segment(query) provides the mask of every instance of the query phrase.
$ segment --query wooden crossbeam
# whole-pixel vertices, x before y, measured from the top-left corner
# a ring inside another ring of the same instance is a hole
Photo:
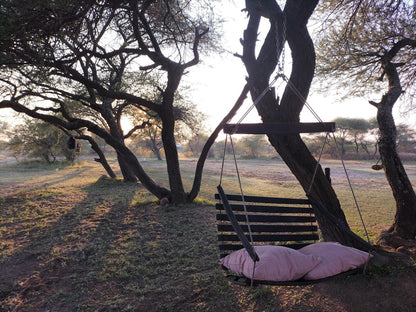
[[[336,128],[334,122],[305,122],[303,123],[263,123],[241,124],[226,124],[223,129],[224,133],[229,134],[282,134],[305,133],[334,132],[335,132]]]

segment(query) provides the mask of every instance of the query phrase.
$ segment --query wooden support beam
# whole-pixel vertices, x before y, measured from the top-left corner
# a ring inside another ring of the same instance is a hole
[[[242,124],[226,124],[223,129],[224,133],[229,134],[282,134],[305,133],[334,132],[335,132],[335,122],[307,122],[303,123],[264,123]]]

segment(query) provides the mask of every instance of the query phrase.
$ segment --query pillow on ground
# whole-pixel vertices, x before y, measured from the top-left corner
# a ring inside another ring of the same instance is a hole
[[[368,258],[372,257],[369,253],[350,247],[344,246],[335,242],[317,242],[319,243],[312,244],[299,249],[300,252],[306,255],[310,255],[319,256],[322,260],[322,262],[306,274],[304,278],[308,280],[312,280],[324,278],[338,274],[346,271],[364,266]]]
[[[253,247],[258,255],[260,260],[256,262],[254,278],[256,280],[271,281],[285,281],[296,280],[301,278],[320,263],[320,258],[312,255],[307,255],[293,249],[281,246],[267,245]],[[253,261],[245,249],[240,249],[221,259],[220,262],[227,268],[234,273],[248,278],[252,278],[253,268]]]

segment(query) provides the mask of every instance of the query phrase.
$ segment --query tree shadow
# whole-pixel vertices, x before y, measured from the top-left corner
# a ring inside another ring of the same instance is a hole
[[[27,241],[17,250],[0,261],[0,309],[24,311],[44,311],[48,310],[65,311],[194,311],[243,311],[255,306],[257,310],[280,311],[269,307],[281,307],[280,296],[275,296],[266,288],[251,288],[231,284],[225,277],[218,263],[218,253],[215,223],[215,209],[211,206],[188,205],[177,207],[160,207],[154,203],[134,204],[135,196],[144,189],[138,185],[107,179],[100,179],[72,196],[59,194],[36,204],[55,203],[60,214],[51,222],[42,227],[37,220],[33,228],[11,233],[29,237]],[[10,204],[6,199],[2,206]],[[12,229],[11,221],[6,228]],[[23,200],[13,205],[21,205]]]
[[[62,201],[62,195],[55,195],[51,198],[39,200],[35,198],[13,198],[9,202],[7,196],[2,203],[2,209],[7,209],[7,205],[22,206],[29,199],[36,209],[36,205],[53,205],[55,200],[57,206],[63,205],[54,209],[52,215],[45,216],[42,224],[42,217],[38,218],[33,225],[16,231],[17,222],[8,222],[3,218],[0,228],[4,228],[3,235],[7,240],[20,239],[24,243],[11,254],[4,256],[0,263],[0,305],[4,310],[19,308],[19,311],[42,311],[48,306],[48,302],[59,305],[52,308],[64,311],[68,298],[72,298],[75,302],[80,293],[87,291],[89,278],[83,279],[79,276],[86,276],[102,270],[104,263],[103,258],[123,225],[127,210],[140,186],[136,184],[126,184],[117,180],[99,179],[98,181],[83,188],[81,192],[74,196],[86,196],[81,200],[75,197],[71,206],[71,198]],[[46,219],[55,221],[47,223]],[[63,309],[58,309],[60,303]]]

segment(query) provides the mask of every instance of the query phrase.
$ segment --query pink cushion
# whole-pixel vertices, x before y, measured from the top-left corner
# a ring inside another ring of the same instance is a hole
[[[261,246],[255,246],[254,248],[260,259],[256,264],[254,278],[255,280],[274,281],[283,281],[296,280],[301,278],[321,262],[320,258],[315,256],[303,254],[298,251],[283,246],[263,245]],[[253,261],[245,249],[241,249],[221,259],[221,263],[231,271],[241,276],[252,278],[253,268]]]
[[[304,279],[311,280],[319,279],[331,276],[353,269],[364,266],[368,258],[372,257],[369,253],[350,247],[344,246],[335,242],[319,242],[299,249],[300,252],[309,255],[319,256],[322,260],[322,262],[305,275]]]

